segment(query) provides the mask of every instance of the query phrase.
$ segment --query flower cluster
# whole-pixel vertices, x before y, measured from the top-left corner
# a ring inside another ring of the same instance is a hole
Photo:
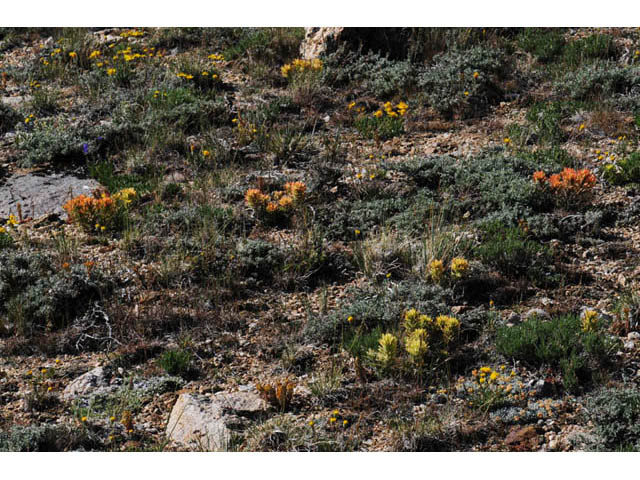
[[[570,168],[565,168],[561,173],[552,175],[548,177],[544,171],[536,171],[533,175],[533,181],[540,189],[548,189],[560,200],[567,206],[575,206],[583,204],[590,200],[595,185],[597,180],[594,174],[588,169],[577,170]]]
[[[469,272],[469,262],[465,259],[461,257],[456,257],[451,260],[450,271],[451,278],[456,279],[462,279],[468,276]],[[435,259],[428,264],[428,275],[434,283],[439,283],[443,280],[445,272],[445,266],[443,260]]]
[[[144,32],[139,30],[127,30],[123,32],[121,32],[119,36],[123,38],[134,37],[140,37],[144,35]]]
[[[362,106],[355,108],[356,104],[354,101],[348,105],[348,110],[352,116],[356,129],[366,137],[375,139],[384,140],[394,137],[400,134],[404,131],[404,123],[403,118],[406,114],[408,110],[408,105],[404,102],[400,102],[394,106],[391,102],[387,101],[382,107],[370,114],[366,113],[366,109]]]
[[[600,324],[600,317],[597,311],[593,310],[587,310],[583,313],[581,321],[582,325],[582,330],[585,332],[594,332],[599,330]]]
[[[283,411],[290,405],[292,400],[296,383],[290,380],[286,379],[281,381],[277,381],[273,383],[257,383],[256,388],[264,400]]]
[[[287,182],[284,187],[284,191],[276,191],[270,194],[263,193],[260,189],[255,188],[249,189],[246,193],[245,198],[246,204],[254,210],[257,215],[264,217],[277,217],[289,213],[304,202],[306,194],[306,185],[302,182]]]
[[[437,359],[441,355],[447,355],[449,349],[455,342],[459,334],[460,322],[456,318],[444,315],[440,315],[434,319],[419,312],[415,309],[410,309],[404,315],[404,334],[402,341],[410,363],[414,367],[421,368],[429,358]],[[388,371],[397,360],[400,341],[393,333],[385,333],[379,338],[377,350],[369,349],[367,356],[373,363],[383,370]]]
[[[384,370],[388,370],[392,365],[396,358],[398,346],[398,341],[397,337],[390,333],[384,333],[380,338],[378,342],[378,346],[377,350],[369,349],[367,356]]]
[[[384,103],[382,108],[373,113],[374,118],[381,118],[385,113],[386,116],[394,118],[400,116],[404,116],[408,109],[408,105],[404,102],[399,102],[394,108],[392,102],[386,101],[388,102]]]
[[[302,76],[310,72],[318,72],[322,70],[323,64],[321,60],[316,58],[312,60],[296,59],[291,63],[281,67],[281,72],[282,76],[290,80],[294,79],[296,77]]]
[[[111,196],[108,192],[96,193],[93,197],[87,196],[82,194],[68,201],[63,207],[69,217],[70,221],[79,223],[86,231],[96,230],[103,232],[108,229],[111,230],[122,228],[123,224],[123,215],[137,195],[136,191],[132,188],[126,188]]]

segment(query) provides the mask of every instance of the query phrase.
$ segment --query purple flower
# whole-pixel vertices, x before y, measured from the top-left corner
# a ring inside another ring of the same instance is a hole
[[[84,143],[82,147],[83,149],[84,154],[88,154],[89,148],[88,144],[86,143]]]

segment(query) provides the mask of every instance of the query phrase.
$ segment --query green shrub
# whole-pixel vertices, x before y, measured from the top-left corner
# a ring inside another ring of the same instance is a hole
[[[629,155],[619,158],[613,163],[605,164],[602,169],[603,173],[605,179],[615,185],[624,185],[630,183],[640,183],[640,152],[634,152]]]
[[[522,32],[518,35],[517,40],[518,46],[523,50],[533,55],[539,61],[543,63],[547,63],[552,61],[562,53],[565,43],[563,36],[563,30],[556,28],[524,28]]]
[[[493,267],[508,276],[518,278],[527,278],[537,284],[552,282],[553,276],[550,253],[545,247],[530,239],[521,227],[507,226],[497,220],[482,225],[483,234],[480,244],[474,248],[474,252],[484,263]]]
[[[489,107],[499,102],[504,96],[496,81],[506,76],[506,69],[504,55],[501,51],[478,46],[467,50],[452,50],[434,57],[433,64],[425,69],[418,77],[418,85],[423,92],[429,104],[445,117],[450,118],[456,115],[463,117],[473,117],[486,113]]]
[[[182,376],[187,374],[189,372],[191,363],[191,354],[189,351],[181,349],[173,349],[165,352],[160,359],[160,366],[170,375],[178,375]]]
[[[606,34],[595,34],[588,37],[572,41],[566,45],[563,59],[565,63],[571,66],[581,65],[589,61],[598,60],[605,60],[614,59],[618,53],[613,37]]]
[[[362,89],[364,93],[383,100],[391,99],[395,96],[400,95],[406,96],[407,92],[415,88],[414,66],[409,61],[394,61],[373,52],[364,53],[340,47],[337,51],[325,57],[324,62],[323,81],[330,86],[337,88],[343,88],[349,86]]]
[[[83,314],[95,301],[100,299],[109,292],[110,286],[94,268],[90,274],[84,265],[72,265],[66,270],[55,266],[51,259],[42,255],[12,252],[0,257],[0,314],[8,320],[4,323],[12,326],[11,330],[28,336],[35,332],[67,326],[75,319]]]
[[[237,251],[238,261],[241,270],[245,276],[252,280],[252,283],[257,283],[261,284],[272,281],[282,269],[284,262],[284,252],[275,245],[262,240],[246,240],[238,245]]]
[[[0,451],[5,452],[60,452],[81,449],[92,449],[101,447],[99,440],[87,430],[63,425],[51,424],[40,424],[42,425],[14,426],[6,432],[0,431]]]
[[[392,117],[385,115],[379,118],[363,115],[355,119],[355,128],[366,138],[379,140],[383,141],[398,136],[404,132],[404,119],[401,117]]]
[[[392,289],[379,289],[371,288],[351,290],[349,296],[335,311],[311,317],[305,328],[305,334],[312,340],[318,342],[326,342],[335,346],[342,344],[358,357],[370,348],[376,348],[381,333],[397,330],[402,322],[405,308],[414,308],[434,318],[439,315],[448,313],[455,301],[451,290],[419,280],[398,282]],[[464,321],[462,315],[459,320]],[[348,321],[349,316],[352,320]]]
[[[563,30],[559,28],[524,28],[517,38],[518,46],[523,50],[534,56],[539,62],[548,63],[555,59],[561,54],[565,44],[563,34]]]
[[[582,330],[581,320],[575,316],[557,317],[547,321],[534,317],[519,325],[512,327],[500,327],[496,334],[496,347],[498,351],[508,357],[526,362],[530,365],[538,367],[545,365],[561,369],[564,385],[569,391],[576,392],[602,377],[603,368],[613,359],[612,355],[618,346],[619,341],[608,336],[607,332],[599,330],[586,332]]]
[[[242,58],[248,58],[271,65],[278,64],[283,64],[299,55],[300,44],[304,37],[304,28],[297,28],[287,27],[285,28],[240,28],[232,29],[226,47],[223,52],[225,59],[231,60]]]
[[[529,133],[534,135],[537,143],[547,145],[556,145],[562,142],[566,139],[566,135],[562,128],[561,124],[568,114],[574,112],[568,112],[566,108],[566,104],[562,102],[553,102],[547,103],[541,102],[533,105],[527,112],[526,118],[529,125]]]
[[[116,170],[114,165],[106,161],[99,161],[101,162],[90,163],[88,169],[90,177],[95,179],[110,192],[116,192],[125,188],[134,188],[139,195],[153,190],[157,183],[156,173],[154,169],[150,167],[145,173],[115,174]]]
[[[587,401],[588,415],[595,425],[595,432],[599,435],[607,449],[616,450],[640,449],[640,393],[635,389],[631,388],[617,389],[619,388],[603,389]]]
[[[396,214],[404,210],[408,203],[406,199],[400,198],[387,198],[372,200],[341,200],[332,205],[324,205],[318,208],[317,214],[318,222],[325,227],[327,238],[334,239],[352,240],[368,234],[374,227],[382,225]]]
[[[576,70],[567,73],[554,84],[554,93],[558,96],[578,100],[592,100],[596,99],[607,100],[613,100],[622,105],[636,102],[637,96],[636,91],[640,85],[640,66],[623,66],[610,62],[599,61],[592,64],[583,66]]]
[[[75,124],[67,118],[58,116],[55,120],[36,120],[20,127],[16,137],[16,145],[22,152],[17,163],[25,168],[48,163],[56,164],[86,161],[88,153],[106,152],[116,146],[120,146],[127,141],[134,131],[125,126],[111,125],[97,126],[86,119]]]

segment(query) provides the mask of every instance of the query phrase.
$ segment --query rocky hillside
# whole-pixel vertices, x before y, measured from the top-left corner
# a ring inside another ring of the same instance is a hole
[[[0,29],[0,451],[202,451],[635,451],[640,449],[640,293],[640,218],[640,29],[471,29],[307,30],[294,28]]]

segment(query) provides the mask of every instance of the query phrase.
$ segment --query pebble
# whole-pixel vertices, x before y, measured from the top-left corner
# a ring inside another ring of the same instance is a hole
[[[541,319],[550,319],[550,315],[544,310],[539,308],[534,308],[529,310],[525,313],[524,318],[525,320],[529,320],[534,317],[537,317]]]

